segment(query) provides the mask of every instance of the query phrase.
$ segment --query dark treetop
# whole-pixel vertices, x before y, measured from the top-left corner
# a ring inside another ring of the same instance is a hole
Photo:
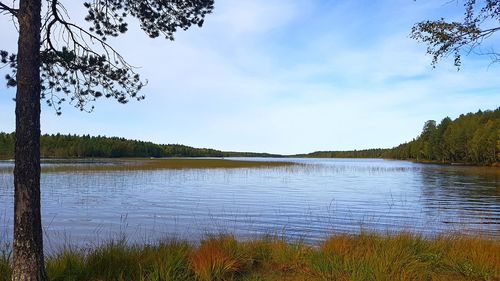
[[[60,114],[61,110],[60,105],[67,100],[73,105],[83,111],[91,111],[94,107],[88,104],[100,97],[114,98],[121,103],[126,103],[130,99],[143,100],[144,96],[138,94],[145,83],[130,65],[108,41],[109,37],[115,37],[128,31],[127,17],[133,16],[139,20],[141,28],[152,38],[163,36],[170,40],[174,40],[174,33],[178,30],[186,30],[193,25],[201,27],[207,14],[212,13],[214,0],[174,0],[164,1],[146,0],[142,1],[126,0],[100,0],[90,1],[83,4],[87,12],[86,21],[90,23],[90,28],[84,28],[70,21],[69,14],[59,1],[51,0],[46,2],[42,19],[41,42],[41,97]],[[6,75],[7,85],[13,87],[17,85],[16,75],[17,71],[17,55],[1,49],[0,54],[0,65],[11,67],[11,73]],[[15,16],[18,10],[1,4],[0,11],[8,12]]]

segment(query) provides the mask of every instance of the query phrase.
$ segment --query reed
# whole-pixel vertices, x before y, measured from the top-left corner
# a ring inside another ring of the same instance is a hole
[[[78,162],[70,161],[67,163],[50,165],[42,167],[42,172],[46,173],[57,172],[66,172],[83,171],[88,172],[111,171],[130,171],[139,170],[186,169],[225,169],[248,168],[274,168],[295,166],[300,164],[291,162],[253,161],[220,159],[200,158],[175,158],[153,159],[109,159],[109,161],[104,161],[93,163],[88,163],[78,164]]]
[[[1,231],[0,234],[0,281],[10,281],[11,271],[10,265],[12,254],[12,249],[6,238],[7,236],[6,231]]]

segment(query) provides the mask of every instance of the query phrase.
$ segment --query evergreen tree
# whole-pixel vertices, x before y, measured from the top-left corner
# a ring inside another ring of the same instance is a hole
[[[170,1],[150,0],[137,1],[129,0],[120,1],[92,0],[82,3],[87,12],[86,20],[92,27],[86,29],[70,21],[67,11],[59,0],[20,0],[10,5],[0,2],[0,12],[12,16],[19,34],[17,55],[4,51],[0,51],[0,62],[11,67],[12,73],[7,76],[7,85],[17,87],[16,98],[16,129],[14,178],[15,192],[14,245],[13,280],[47,280],[44,271],[42,233],[40,213],[40,99],[43,99],[60,113],[60,104],[68,99],[81,110],[92,110],[93,106],[89,107],[89,103],[102,96],[115,99],[121,103],[126,103],[130,98],[140,100],[144,97],[137,94],[144,85],[139,76],[118,52],[108,43],[107,38],[125,33],[128,29],[127,17],[134,17],[138,19],[141,28],[153,39],[162,35],[171,40],[178,29],[187,29],[193,25],[202,26],[206,14],[213,10],[213,0],[174,0]],[[72,147],[71,152],[78,154],[77,147]]]
[[[402,144],[386,152],[383,157],[401,159],[411,159],[419,161],[437,161],[445,163],[462,162],[462,163],[481,164],[487,165],[499,162],[499,148],[498,144],[500,135],[500,107],[493,111],[479,111],[475,113],[462,114],[455,120],[446,117],[436,126],[434,121],[427,121],[424,125],[423,130],[420,136],[408,143]]]

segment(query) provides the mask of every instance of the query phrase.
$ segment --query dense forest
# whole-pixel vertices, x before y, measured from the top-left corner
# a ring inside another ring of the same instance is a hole
[[[494,164],[499,162],[500,156],[500,107],[495,110],[479,111],[475,113],[462,114],[454,120],[446,117],[438,124],[433,119],[425,122],[422,133],[416,138],[411,141],[390,149],[374,149],[347,151],[319,151],[307,154],[294,155],[294,157],[341,158],[378,158],[401,159],[446,163]],[[241,152],[229,152],[204,148],[198,148],[177,144],[158,145],[154,143],[115,137],[66,135],[54,134],[41,136],[41,156],[45,158],[122,157],[285,157],[277,154]],[[14,152],[14,133],[0,133],[0,159],[12,159]]]
[[[303,154],[295,155],[296,157],[319,158],[383,158],[389,149],[368,149],[364,150],[342,151],[318,151],[307,154]]]
[[[426,162],[479,164],[488,165],[498,163],[500,158],[500,107],[495,110],[479,111],[475,113],[462,114],[454,120],[446,117],[438,124],[433,119],[425,122],[422,132],[418,137],[409,142],[400,145],[391,149],[375,149],[348,151],[322,151],[296,156],[309,157],[342,158],[379,158],[412,160]]]
[[[428,161],[446,163],[492,164],[499,162],[500,156],[500,107],[493,111],[479,111],[475,113],[462,114],[453,121],[447,116],[438,125],[435,120],[430,120],[425,123],[421,134],[415,139],[407,143],[402,144],[386,152],[382,157],[397,159],[410,159],[420,161]]]
[[[46,134],[41,136],[41,158],[89,158],[142,157],[278,157],[281,155],[277,155],[262,153],[240,152],[226,152],[212,149],[202,148],[195,148],[188,146],[176,144],[159,145],[154,143],[115,137],[93,136],[86,135],[80,136],[76,135]],[[0,133],[0,159],[12,159],[14,156],[14,144],[15,138],[14,133]]]

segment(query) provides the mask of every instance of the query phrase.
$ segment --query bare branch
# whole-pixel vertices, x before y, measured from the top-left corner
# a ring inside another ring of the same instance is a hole
[[[17,17],[18,11],[18,9],[12,8],[1,2],[0,3],[0,13],[8,13],[12,14],[12,15]]]

